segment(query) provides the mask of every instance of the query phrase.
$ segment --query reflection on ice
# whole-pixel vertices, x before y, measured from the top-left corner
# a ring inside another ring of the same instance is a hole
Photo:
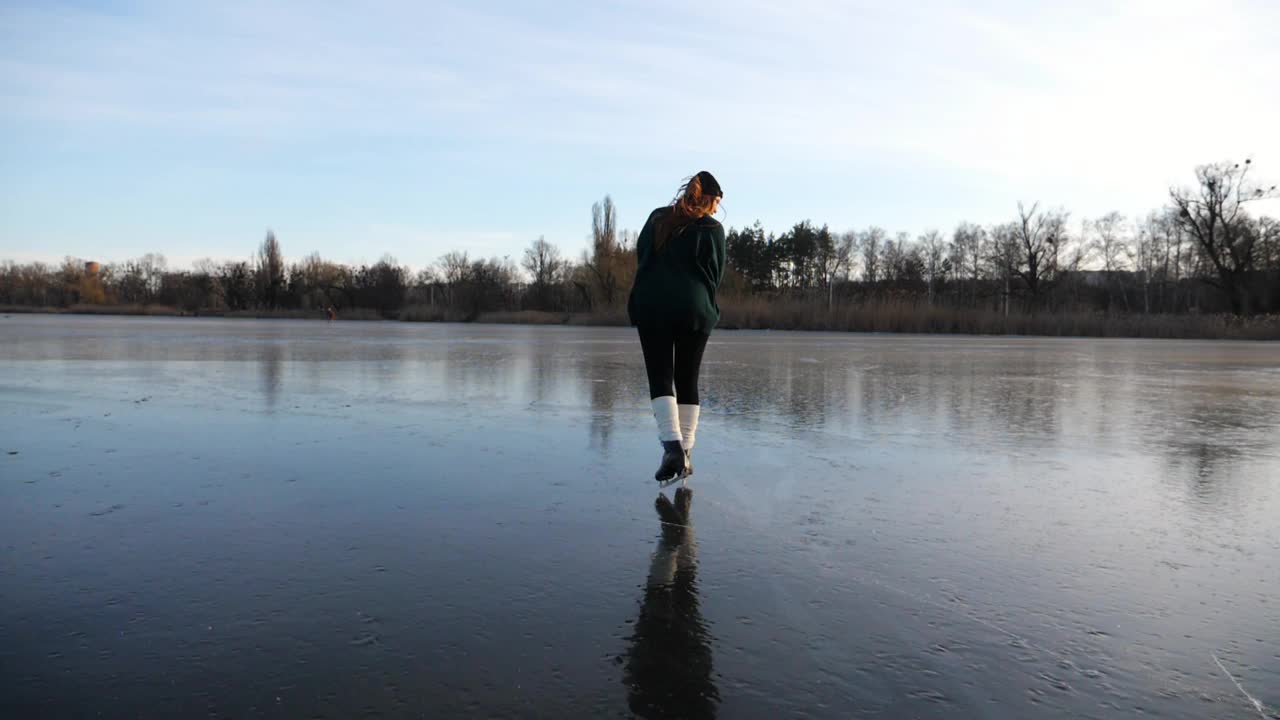
[[[713,652],[711,636],[699,608],[696,547],[691,516],[692,489],[681,487],[674,492],[674,503],[662,493],[654,503],[661,523],[660,538],[652,557],[639,612],[629,637],[624,668],[624,683],[628,687],[628,706],[639,718],[715,718],[720,695],[713,677]]]

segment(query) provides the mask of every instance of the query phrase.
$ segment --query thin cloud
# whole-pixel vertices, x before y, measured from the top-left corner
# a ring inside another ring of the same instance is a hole
[[[356,229],[375,222],[406,227],[461,227],[468,222],[506,234],[510,255],[543,231],[573,249],[583,232],[580,199],[614,190],[626,224],[666,196],[675,177],[711,163],[729,173],[737,221],[781,225],[807,216],[841,227],[874,223],[908,230],[964,220],[941,194],[964,185],[968,220],[1001,220],[1019,199],[1040,200],[1091,216],[1116,208],[1136,215],[1162,203],[1167,185],[1186,181],[1195,164],[1250,154],[1280,177],[1280,138],[1269,128],[1280,115],[1280,86],[1269,76],[1280,63],[1280,9],[1268,2],[978,3],[962,7],[938,1],[898,7],[876,2],[675,2],[561,5],[459,2],[322,5],[296,2],[204,4],[142,2],[114,11],[45,3],[9,4],[0,16],[0,122],[25,138],[0,171],[6,182],[17,182],[54,147],[72,142],[135,175],[169,171],[111,151],[117,137],[150,137],[159,157],[180,156],[193,183],[208,166],[257,182],[268,177],[320,198],[336,194],[343,180],[370,194],[415,181],[439,196],[430,215],[412,206],[362,200],[331,221]],[[567,204],[558,216],[523,203],[487,202],[468,188],[485,185],[477,174],[502,174],[504,165],[513,177],[532,178],[538,196]],[[39,235],[36,212],[9,203],[0,251]],[[417,242],[413,233],[390,233],[387,250],[402,255]],[[661,183],[658,197],[632,189],[652,178]],[[884,187],[920,188],[886,201]],[[449,243],[447,234],[425,233],[422,244]],[[823,189],[806,188],[796,177],[822,177]],[[77,180],[69,161],[65,183]]]

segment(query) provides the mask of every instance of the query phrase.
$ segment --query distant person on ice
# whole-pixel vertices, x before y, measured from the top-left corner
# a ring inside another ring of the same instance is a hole
[[[653,210],[636,240],[637,269],[627,308],[632,325],[638,329],[663,456],[654,478],[663,484],[692,474],[691,456],[699,417],[698,379],[704,349],[720,315],[716,295],[724,274],[726,259],[726,242],[724,228],[714,217],[723,194],[718,181],[704,170],[684,183],[671,205]]]

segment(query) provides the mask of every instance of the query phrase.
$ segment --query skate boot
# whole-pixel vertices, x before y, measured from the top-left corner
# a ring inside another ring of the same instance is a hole
[[[679,476],[679,479],[685,479],[689,477],[693,474],[693,467],[691,461],[691,449],[683,449],[684,457],[684,467]]]
[[[687,458],[679,440],[675,441],[662,441],[664,452],[660,466],[655,475],[655,479],[660,483],[667,484],[681,478],[686,468]]]

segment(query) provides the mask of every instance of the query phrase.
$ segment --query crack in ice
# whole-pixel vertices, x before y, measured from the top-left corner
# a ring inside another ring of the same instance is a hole
[[[1216,664],[1227,676],[1244,697],[1250,701],[1253,706],[1264,720],[1268,720],[1274,716],[1269,715],[1266,707],[1261,701],[1249,694],[1233,674],[1225,667],[1216,654],[1211,652],[1210,654]]]

